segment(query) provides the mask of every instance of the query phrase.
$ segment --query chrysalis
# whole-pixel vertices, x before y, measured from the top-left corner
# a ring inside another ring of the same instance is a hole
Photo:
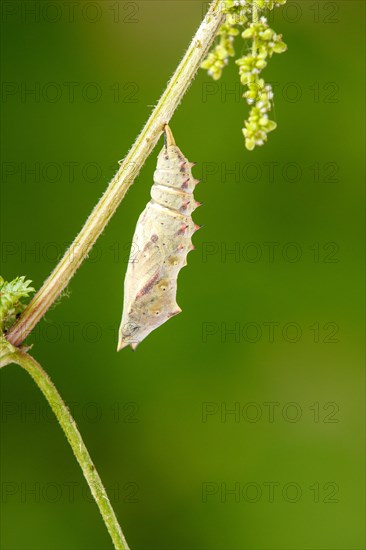
[[[194,248],[191,241],[192,234],[199,228],[192,220],[191,214],[200,204],[193,199],[193,190],[198,181],[192,177],[191,169],[194,163],[189,163],[176,145],[170,129],[165,126],[165,144],[158,157],[150,201],[138,219],[133,240],[133,249],[124,282],[124,301],[122,319],[119,331],[118,351],[130,344],[134,350],[139,343],[155,329],[181,311],[176,301],[177,279],[180,269],[186,265],[188,252]]]

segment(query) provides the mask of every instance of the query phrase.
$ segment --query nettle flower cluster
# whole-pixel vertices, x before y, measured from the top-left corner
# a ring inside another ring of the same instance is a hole
[[[201,65],[214,80],[218,80],[230,57],[235,57],[234,43],[235,37],[241,33],[241,37],[246,41],[251,41],[251,46],[244,56],[236,60],[239,70],[240,80],[246,90],[243,96],[251,107],[248,119],[244,123],[243,133],[245,138],[245,145],[248,150],[253,150],[256,145],[263,145],[267,138],[267,134],[276,128],[276,123],[268,118],[272,104],[273,94],[271,85],[266,83],[260,76],[261,71],[267,66],[268,60],[275,53],[281,53],[288,49],[281,36],[269,27],[267,20],[263,15],[266,11],[285,4],[286,0],[223,0],[222,8],[227,17],[219,32],[219,42],[208,55]]]

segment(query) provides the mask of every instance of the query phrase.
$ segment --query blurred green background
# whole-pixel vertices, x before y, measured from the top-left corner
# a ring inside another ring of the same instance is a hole
[[[364,549],[363,466],[364,387],[363,382],[363,177],[364,3],[357,0],[326,2],[298,1],[277,12],[272,26],[283,35],[289,52],[274,57],[263,75],[275,85],[275,119],[279,125],[265,146],[250,153],[244,149],[241,127],[248,110],[240,95],[236,66],[232,62],[219,83],[213,83],[201,70],[170,124],[178,144],[189,159],[198,162],[193,174],[202,178],[195,197],[205,204],[193,216],[204,228],[193,238],[196,248],[180,276],[178,301],[184,312],[149,336],[136,351],[115,352],[129,248],[137,218],[148,200],[159,144],[89,257],[69,285],[69,293],[46,316],[30,338],[35,356],[49,373],[73,413],[133,550]],[[2,2],[2,275],[9,280],[24,273],[38,289],[84,222],[146,120],[199,23],[208,4],[196,1]],[[66,440],[37,387],[21,368],[11,365],[1,371],[2,549],[7,550],[88,550],[112,548],[109,537]]]

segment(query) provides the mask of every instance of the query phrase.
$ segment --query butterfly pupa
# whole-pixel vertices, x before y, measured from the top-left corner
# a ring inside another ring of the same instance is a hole
[[[165,126],[165,144],[158,157],[151,193],[151,199],[138,219],[133,239],[133,245],[124,283],[124,300],[122,318],[119,331],[118,351],[129,345],[133,349],[153,331],[172,317],[181,312],[176,300],[177,288],[177,279],[179,272],[187,263],[187,253],[194,249],[191,239],[193,234],[199,227],[193,222],[191,214],[200,204],[193,198],[193,191],[198,181],[192,175],[191,169],[194,164],[189,162],[176,145],[169,126]]]

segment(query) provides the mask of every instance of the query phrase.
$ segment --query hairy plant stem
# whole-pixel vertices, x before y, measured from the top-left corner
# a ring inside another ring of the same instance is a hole
[[[36,360],[28,354],[19,349],[14,348],[9,353],[6,360],[8,364],[12,362],[17,364],[24,368],[31,376],[47,400],[63,430],[66,436],[76,458],[79,463],[92,494],[99,508],[105,524],[112,539],[115,549],[122,550],[130,550],[124,536],[99,475],[94,465],[74,420],[53,383],[47,374]]]
[[[15,346],[20,345],[59,296],[89,252],[93,245],[104,229],[135,179],[144,163],[154,148],[165,126],[170,120],[188,88],[208,51],[224,19],[224,15],[221,9],[223,0],[214,0],[210,6],[209,10],[193,38],[189,47],[167,86],[159,101],[134,144],[121,164],[119,169],[102,197],[88,218],[84,226],[59,263],[26,308],[17,322],[9,331],[6,336],[9,342]]]

